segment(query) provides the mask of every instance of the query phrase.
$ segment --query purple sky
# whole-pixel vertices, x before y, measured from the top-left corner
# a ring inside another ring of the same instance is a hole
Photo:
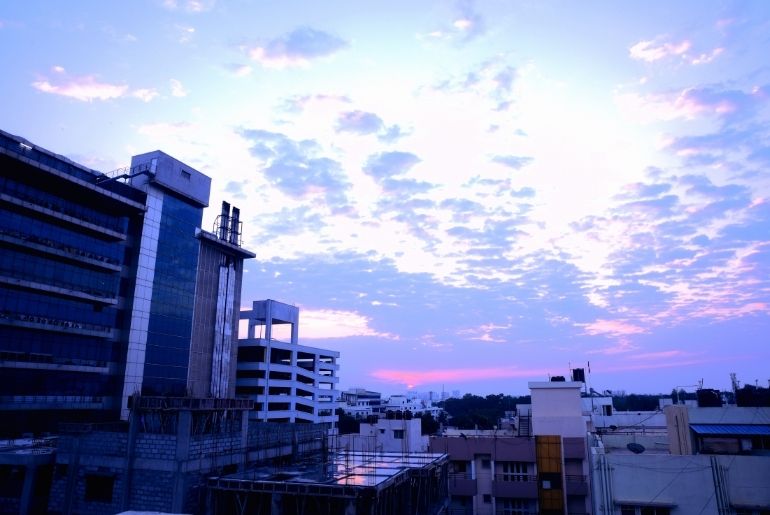
[[[213,192],[203,227],[210,230],[221,199],[241,207],[246,246],[257,253],[245,273],[243,305],[268,297],[300,306],[302,343],[341,351],[340,387],[360,386],[391,393],[412,389],[524,394],[528,383],[591,361],[592,387],[662,393],[703,379],[706,387],[727,388],[731,371],[744,383],[767,385],[770,351],[770,2],[580,2],[564,1],[392,2],[159,0],[142,2],[5,2],[0,9],[0,128],[104,172],[128,164],[130,156],[159,148],[213,177]]]

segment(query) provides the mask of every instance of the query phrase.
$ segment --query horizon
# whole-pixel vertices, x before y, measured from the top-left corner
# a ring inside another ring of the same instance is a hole
[[[475,1],[377,4],[290,2],[268,5],[210,0],[151,0],[131,5],[84,2],[76,6],[40,1],[6,4],[0,13],[0,37],[9,71],[0,79],[1,129],[98,171],[109,172],[127,164],[132,155],[158,149],[212,177],[211,199],[201,228],[209,231],[223,199],[242,210],[244,246],[258,255],[245,264],[241,305],[267,297],[300,306],[299,344],[340,351],[339,391],[358,386],[378,391],[453,391],[484,395],[528,390],[525,384],[590,364],[594,389],[643,393],[697,385],[728,391],[732,371],[742,384],[767,386],[770,352],[770,108],[770,2],[646,4]]]

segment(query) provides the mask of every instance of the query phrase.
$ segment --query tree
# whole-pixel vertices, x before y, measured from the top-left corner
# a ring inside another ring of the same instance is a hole
[[[492,429],[498,425],[500,418],[504,416],[505,411],[514,411],[516,404],[530,404],[530,396],[514,397],[502,394],[491,394],[484,397],[466,393],[462,398],[450,398],[439,404],[448,414],[450,418],[449,423],[461,429]]]
[[[429,413],[423,413],[420,415],[421,423],[421,435],[430,435],[438,433],[440,426],[439,422]]]
[[[337,426],[338,428],[339,434],[344,434],[359,433],[360,422],[354,417],[348,414],[341,408],[336,408],[336,414],[338,418]]]

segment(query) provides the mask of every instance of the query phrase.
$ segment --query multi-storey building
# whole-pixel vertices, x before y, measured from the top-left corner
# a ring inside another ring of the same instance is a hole
[[[248,331],[238,344],[236,396],[255,400],[255,408],[251,415],[254,420],[280,422],[333,422],[337,419],[334,410],[337,394],[336,390],[339,352],[302,345],[298,344],[299,312],[298,307],[267,299],[253,302],[252,310],[241,311],[240,318],[247,321]]]
[[[529,382],[532,399],[531,416],[521,416],[516,431],[454,431],[430,438],[429,451],[447,453],[450,459],[449,482],[450,504],[448,513],[455,515],[481,515],[582,514],[590,513],[590,472],[587,458],[586,425],[581,404],[580,392],[583,382]]]
[[[362,388],[351,388],[341,393],[341,397],[340,408],[348,414],[357,418],[365,418],[374,415],[384,414],[385,410],[381,393],[367,390]]]
[[[132,394],[167,395],[233,396],[234,390],[234,359],[236,354],[237,316],[243,260],[255,255],[240,248],[240,226],[236,210],[222,213],[215,234],[200,230],[203,210],[209,201],[210,178],[159,151],[133,157],[131,166],[107,176],[0,130],[0,374],[0,411],[10,415],[0,431],[9,434],[55,430],[58,422],[111,420],[128,416],[128,399]]]

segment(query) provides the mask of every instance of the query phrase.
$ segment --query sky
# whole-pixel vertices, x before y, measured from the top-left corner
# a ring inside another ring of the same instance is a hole
[[[0,5],[0,128],[101,172],[127,165],[132,155],[159,149],[212,177],[212,194],[202,227],[211,230],[222,199],[242,209],[244,246],[258,255],[245,266],[242,306],[267,297],[300,307],[300,343],[340,351],[339,388],[362,387],[387,393],[434,391],[526,395],[528,383],[590,365],[589,385],[597,390],[660,393],[697,386],[728,389],[732,371],[743,384],[769,385],[770,341],[770,2],[760,1],[423,1],[419,2],[183,0],[44,2],[34,0]]]

